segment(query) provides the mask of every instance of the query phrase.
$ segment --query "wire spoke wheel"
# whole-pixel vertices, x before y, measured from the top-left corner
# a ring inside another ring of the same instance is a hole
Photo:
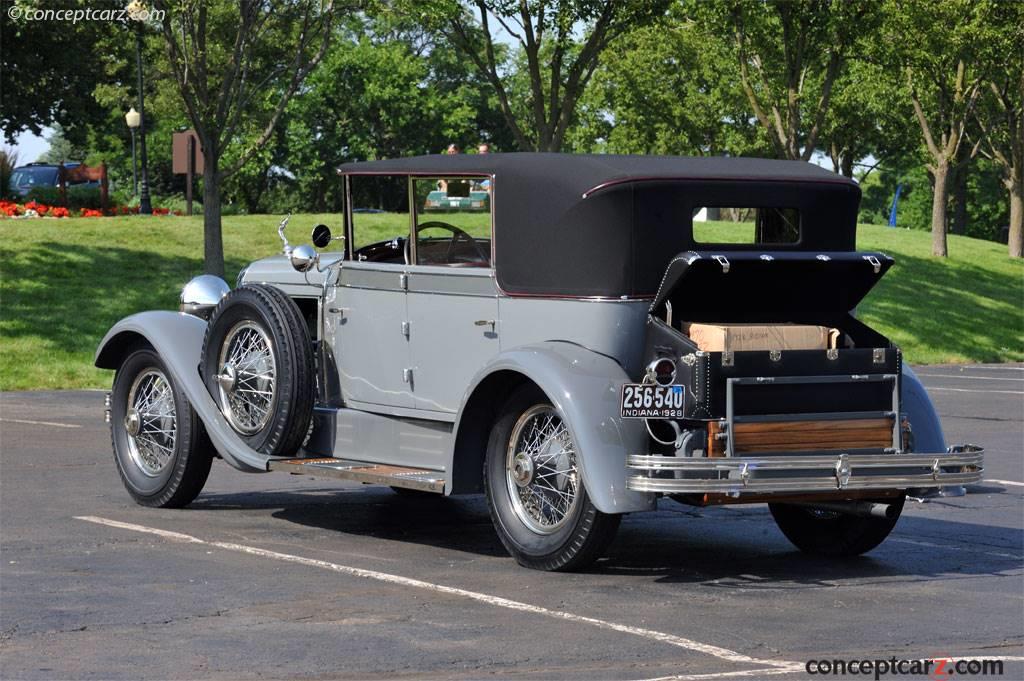
[[[514,512],[531,531],[544,535],[553,533],[562,528],[573,515],[579,500],[579,477],[575,446],[566,425],[552,406],[543,404],[534,406],[524,412],[513,427],[506,456],[506,483]]]
[[[150,477],[155,477],[161,474],[174,459],[177,434],[177,417],[173,390],[165,375],[157,368],[149,368],[136,376],[130,388],[127,401],[128,407],[124,417],[124,423],[127,436],[128,452],[132,461],[142,473]]]
[[[271,417],[275,405],[276,368],[273,344],[266,332],[259,324],[246,319],[230,329],[222,345],[218,363],[220,371],[216,378],[220,403],[223,413],[237,431],[246,435],[252,435],[263,429]]]

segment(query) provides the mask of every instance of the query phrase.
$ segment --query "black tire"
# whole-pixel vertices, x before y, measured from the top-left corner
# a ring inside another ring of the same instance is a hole
[[[292,299],[277,288],[260,284],[242,286],[232,291],[215,308],[207,328],[202,352],[201,371],[205,383],[231,426],[256,451],[273,456],[292,456],[300,447],[309,431],[315,397],[315,370],[312,344],[306,322]],[[225,390],[218,383],[226,343],[232,343],[238,328],[249,329],[271,348],[273,359],[273,388],[264,409],[261,419],[252,418],[252,412],[230,408],[230,396],[236,388]],[[242,417],[252,422],[241,423]]]
[[[897,509],[893,518],[865,517],[820,510],[809,507],[780,504],[769,504],[770,511],[779,528],[791,543],[805,553],[834,557],[850,557],[864,554],[878,546],[891,532],[899,520],[906,498],[905,494],[889,502]]]
[[[129,354],[116,372],[111,395],[111,437],[115,462],[125,488],[138,504],[153,507],[176,508],[186,506],[196,498],[204,486],[210,472],[214,450],[199,419],[181,389],[176,385],[159,356],[151,348],[143,347]],[[147,405],[145,394],[150,391],[160,394],[159,409]],[[137,432],[130,435],[128,421],[129,409],[134,407],[133,427]],[[155,450],[168,458],[162,462],[156,462],[152,455]],[[164,415],[157,419],[146,413],[160,410]],[[166,433],[174,431],[174,440],[168,444]]]
[[[577,470],[575,492],[578,498],[552,532],[543,534],[530,527],[524,519],[522,507],[513,499],[509,477],[509,449],[517,424],[533,410],[540,408],[554,409],[545,394],[531,384],[515,390],[500,411],[491,431],[483,473],[486,498],[493,524],[502,543],[519,564],[528,568],[549,571],[569,571],[582,569],[594,563],[602,554],[614,537],[622,516],[602,513],[590,501]]]

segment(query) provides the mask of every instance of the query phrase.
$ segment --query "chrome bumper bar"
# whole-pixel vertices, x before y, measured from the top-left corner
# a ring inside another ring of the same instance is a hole
[[[652,455],[631,455],[626,459],[631,474],[627,479],[627,487],[634,491],[689,494],[694,493],[795,493],[852,490],[887,490],[972,484],[981,481],[984,450],[976,445],[955,445],[943,454],[855,454],[815,452],[810,454],[753,457],[747,456],[708,458],[695,458]]]

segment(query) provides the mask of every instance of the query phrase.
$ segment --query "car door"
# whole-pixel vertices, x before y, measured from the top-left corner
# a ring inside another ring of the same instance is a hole
[[[346,178],[346,223],[347,231],[346,262],[340,273],[333,301],[327,311],[334,321],[334,351],[342,397],[347,406],[385,413],[400,413],[415,406],[411,392],[410,352],[407,334],[407,243],[411,228],[409,178],[404,175],[390,176],[355,176]]]
[[[491,263],[492,220],[490,206],[490,177],[434,177],[413,179],[415,242],[410,256],[413,264],[409,269],[407,301],[409,343],[412,367],[412,391],[415,407],[434,418],[454,419],[470,380],[499,350],[498,292]],[[450,201],[429,202],[441,187]],[[471,198],[454,205],[450,198],[454,195]],[[487,190],[478,189],[486,181]]]

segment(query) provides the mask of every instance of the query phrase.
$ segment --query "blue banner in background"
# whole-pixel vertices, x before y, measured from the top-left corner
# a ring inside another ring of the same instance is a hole
[[[889,227],[896,227],[897,223],[897,210],[902,188],[902,184],[897,184],[894,197],[890,209],[888,224]]]

